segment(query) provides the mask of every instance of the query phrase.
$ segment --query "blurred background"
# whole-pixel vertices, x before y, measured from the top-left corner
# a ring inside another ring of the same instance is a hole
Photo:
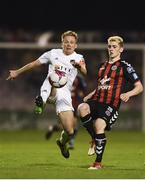
[[[122,58],[133,64],[143,83],[145,82],[145,23],[144,19],[145,15],[143,1],[136,1],[130,2],[110,0],[111,1],[78,1],[80,0],[58,1],[55,0],[51,1],[47,0],[35,1],[22,1],[6,1],[1,1],[0,12],[0,129],[9,130],[24,129],[29,128],[46,129],[50,123],[55,123],[57,120],[54,107],[50,105],[46,108],[45,112],[42,116],[35,115],[34,110],[35,102],[34,104],[35,97],[38,93],[44,79],[47,73],[47,66],[34,70],[19,77],[13,81],[5,81],[10,69],[18,68],[38,58],[44,52],[53,48],[60,48],[60,37],[63,32],[69,30],[77,31],[79,38],[79,44],[77,52],[83,54],[88,68],[88,75],[86,79],[88,92],[94,89],[96,80],[96,70],[98,63],[99,63],[107,58],[106,43],[108,37],[112,35],[117,35],[122,36],[125,42],[125,50]],[[128,103],[122,104],[119,119],[114,128],[116,129],[139,130],[145,131],[145,100],[144,93],[131,99]],[[130,85],[125,88],[131,88]]]

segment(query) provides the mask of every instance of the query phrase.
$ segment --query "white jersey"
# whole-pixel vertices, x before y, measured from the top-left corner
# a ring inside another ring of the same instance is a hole
[[[40,63],[44,64],[49,63],[48,72],[47,78],[49,76],[49,72],[50,73],[54,70],[54,66],[57,65],[61,66],[60,67],[60,70],[65,72],[68,78],[68,81],[66,85],[64,86],[66,86],[71,90],[73,82],[76,77],[78,72],[77,73],[77,68],[74,67],[70,62],[71,60],[75,60],[77,62],[81,62],[79,61],[84,60],[83,56],[81,54],[77,54],[76,52],[71,53],[73,54],[67,55],[64,54],[62,49],[53,49],[43,54],[38,58],[40,62]]]

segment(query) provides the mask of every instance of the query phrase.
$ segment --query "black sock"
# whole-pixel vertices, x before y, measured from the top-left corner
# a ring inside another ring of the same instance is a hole
[[[101,133],[103,134],[96,134],[95,137],[96,151],[96,156],[97,154],[96,161],[97,162],[101,162],[102,160],[103,155],[106,143],[106,138],[105,133]]]
[[[93,126],[93,122],[92,118],[90,114],[87,115],[83,117],[80,117],[81,120],[83,125],[91,136],[93,140],[95,136],[95,132]]]

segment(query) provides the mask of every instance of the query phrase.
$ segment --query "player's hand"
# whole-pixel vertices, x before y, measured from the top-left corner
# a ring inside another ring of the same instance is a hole
[[[80,69],[81,67],[80,63],[79,63],[74,60],[70,60],[70,62],[75,68]]]
[[[9,73],[9,75],[6,80],[11,80],[15,79],[18,75],[18,74],[17,70],[10,70]]]
[[[120,95],[120,99],[124,102],[127,102],[128,101],[130,97],[128,93],[124,93]]]

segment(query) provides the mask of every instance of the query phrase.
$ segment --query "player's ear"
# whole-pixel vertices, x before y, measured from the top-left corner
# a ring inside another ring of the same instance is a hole
[[[75,47],[75,49],[79,46],[76,44]]]
[[[122,46],[120,49],[121,54],[123,52],[124,48]]]

